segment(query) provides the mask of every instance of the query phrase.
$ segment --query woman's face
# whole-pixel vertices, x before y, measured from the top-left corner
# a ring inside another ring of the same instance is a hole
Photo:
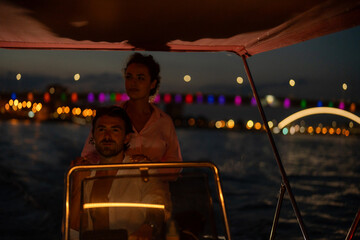
[[[127,68],[125,74],[125,86],[128,97],[133,100],[141,99],[145,98],[147,101],[149,98],[151,89],[155,88],[156,84],[156,80],[155,79],[152,83],[148,68],[145,65],[136,63],[131,63]]]

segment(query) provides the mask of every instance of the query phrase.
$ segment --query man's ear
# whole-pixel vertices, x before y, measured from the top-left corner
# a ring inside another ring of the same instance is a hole
[[[130,135],[129,133],[125,135],[124,144],[128,144],[130,141],[131,133]]]

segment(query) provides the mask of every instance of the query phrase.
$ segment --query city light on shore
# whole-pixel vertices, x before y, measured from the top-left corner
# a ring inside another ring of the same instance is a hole
[[[49,87],[46,92],[9,92],[4,96],[0,106],[0,111],[4,119],[32,119],[36,121],[51,120],[58,120],[71,121],[78,124],[88,124],[96,114],[95,109],[88,108],[90,103],[95,105],[102,104],[111,104],[126,100],[126,93],[114,92],[98,92],[87,93],[67,92],[60,88],[55,91],[55,87]],[[272,133],[290,136],[299,134],[316,135],[327,135],[339,136],[360,135],[360,119],[356,111],[358,103],[349,101],[339,100],[330,100],[332,101],[318,100],[292,99],[270,95],[266,95],[259,100],[268,107],[275,108],[283,107],[292,111],[297,108],[301,110],[289,115],[281,121],[274,119],[268,122],[268,127]],[[185,106],[198,104],[203,105],[226,106],[238,106],[251,107],[257,105],[254,97],[249,96],[213,94],[198,92],[194,93],[166,93],[158,95],[158,99],[154,104],[177,104]],[[213,129],[221,129],[229,131],[247,131],[261,133],[266,131],[265,125],[257,120],[233,119],[230,118],[226,119],[208,119],[203,116],[183,116],[181,112],[174,119],[176,127],[208,128]],[[307,124],[303,119],[299,125],[298,120],[308,116],[319,114],[324,114],[337,115],[346,118],[346,122],[340,122],[332,121],[331,124]],[[279,104],[283,101],[284,104]]]

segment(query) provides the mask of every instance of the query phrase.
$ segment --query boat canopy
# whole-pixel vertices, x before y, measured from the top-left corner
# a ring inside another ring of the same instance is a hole
[[[16,0],[9,1],[0,0],[0,48],[38,49],[123,50],[180,51],[230,51],[249,56],[290,45],[321,36],[360,25],[360,0],[307,0],[299,1],[277,0],[259,0],[255,1],[243,0],[176,0],[172,1],[164,0],[109,0],[105,1],[91,0],[34,0],[30,1]]]

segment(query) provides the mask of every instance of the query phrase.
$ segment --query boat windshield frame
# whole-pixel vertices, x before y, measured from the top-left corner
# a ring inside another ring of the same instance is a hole
[[[73,174],[79,171],[101,170],[128,169],[137,169],[141,172],[147,171],[151,169],[170,168],[176,169],[193,168],[205,168],[210,169],[213,174],[217,196],[221,210],[224,222],[225,232],[227,236],[227,239],[231,240],[230,230],[229,225],[228,218],[226,212],[224,196],[222,189],[220,178],[219,171],[216,165],[210,162],[168,162],[166,163],[131,163],[125,164],[121,163],[115,164],[108,164],[86,165],[80,165],[71,167],[66,173],[65,178],[64,201],[63,233],[63,240],[69,240],[70,236],[69,216],[70,214],[70,201],[71,187]]]

